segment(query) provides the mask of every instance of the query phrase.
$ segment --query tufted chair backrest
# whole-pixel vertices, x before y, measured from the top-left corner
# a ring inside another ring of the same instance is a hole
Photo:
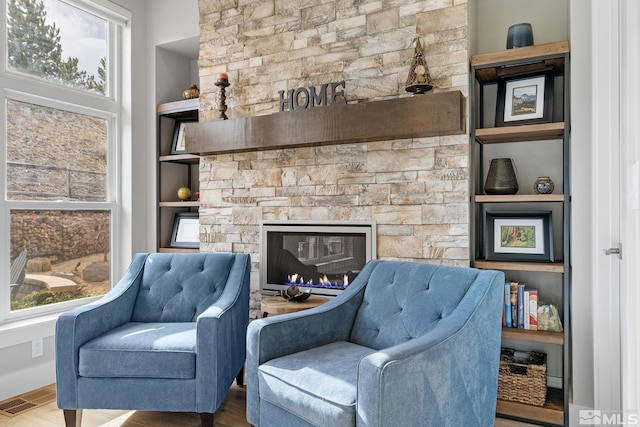
[[[378,350],[393,346],[423,335],[432,329],[441,320],[452,314],[465,295],[475,282],[479,272],[473,269],[394,261],[383,261],[376,265],[369,278],[365,291],[363,301],[357,313],[350,340],[355,343]]]
[[[229,253],[155,253],[149,255],[145,262],[137,297],[132,316],[132,322],[191,322],[221,296],[234,263],[235,254]]]

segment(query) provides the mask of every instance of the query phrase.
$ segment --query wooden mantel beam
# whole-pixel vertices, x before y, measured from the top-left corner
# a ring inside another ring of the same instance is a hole
[[[320,145],[366,142],[459,134],[465,133],[464,104],[461,91],[442,92],[376,101],[278,113],[269,115],[227,120],[216,120],[204,123],[187,124],[185,128],[186,152],[201,155]]]

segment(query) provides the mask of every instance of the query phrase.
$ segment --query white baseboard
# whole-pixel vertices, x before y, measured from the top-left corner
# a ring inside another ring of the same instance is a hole
[[[2,401],[45,386],[50,384],[55,383],[55,361],[51,360],[31,367],[26,369],[4,374],[0,377],[0,401]]]

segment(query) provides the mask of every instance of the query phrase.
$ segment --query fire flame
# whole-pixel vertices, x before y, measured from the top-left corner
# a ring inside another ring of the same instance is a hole
[[[313,278],[305,282],[304,278],[296,273],[287,276],[287,284],[292,285],[296,284],[297,285],[308,285],[313,286]],[[325,274],[319,280],[319,285],[327,287],[332,286],[331,282]],[[342,286],[346,288],[349,284],[348,276],[346,273],[343,277]],[[335,286],[339,286],[338,280],[336,281]]]

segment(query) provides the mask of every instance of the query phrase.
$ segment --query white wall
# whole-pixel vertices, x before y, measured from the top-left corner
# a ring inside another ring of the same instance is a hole
[[[477,4],[475,7],[477,16],[476,31],[477,43],[476,41],[477,52],[471,53],[482,53],[506,49],[506,44],[508,29],[513,24],[524,22],[532,24],[534,44],[540,44],[569,39],[568,0],[476,0]]]
[[[577,413],[577,408],[594,408],[594,361],[592,313],[593,307],[593,285],[591,277],[590,257],[594,243],[592,237],[593,221],[591,205],[591,189],[589,185],[592,166],[591,146],[592,142],[590,125],[593,121],[591,109],[592,101],[591,85],[592,80],[591,7],[582,0],[571,0],[571,67],[572,71],[571,93],[572,139],[574,147],[579,144],[580,149],[573,148],[571,157],[572,183],[572,263],[573,273],[572,278],[574,291],[572,295],[572,334],[573,356],[572,361],[573,391],[572,415]]]
[[[621,150],[622,166],[621,170],[622,226],[621,234],[623,238],[625,263],[621,272],[621,300],[624,301],[620,310],[623,315],[622,326],[622,367],[624,374],[622,381],[622,408],[628,410],[640,410],[640,366],[638,362],[640,354],[640,314],[637,309],[640,298],[640,290],[638,285],[640,274],[640,232],[640,145],[637,140],[640,133],[640,121],[636,120],[640,113],[640,83],[637,78],[637,71],[640,67],[640,53],[637,48],[640,37],[640,3],[635,0],[623,0],[621,7],[622,70],[620,84],[625,90],[620,94],[623,107],[621,114],[621,139],[623,143]]]
[[[152,0],[147,2],[146,15],[148,23],[145,56],[147,67],[145,75],[145,82],[148,93],[145,119],[146,127],[149,131],[145,144],[146,152],[140,163],[146,162],[145,191],[140,193],[146,197],[146,210],[140,213],[138,226],[146,231],[146,251],[156,251],[156,194],[155,190],[156,172],[156,134],[157,128],[155,111],[158,104],[180,100],[182,92],[191,85],[199,82],[194,80],[197,75],[197,62],[199,43],[199,12],[197,0]]]

